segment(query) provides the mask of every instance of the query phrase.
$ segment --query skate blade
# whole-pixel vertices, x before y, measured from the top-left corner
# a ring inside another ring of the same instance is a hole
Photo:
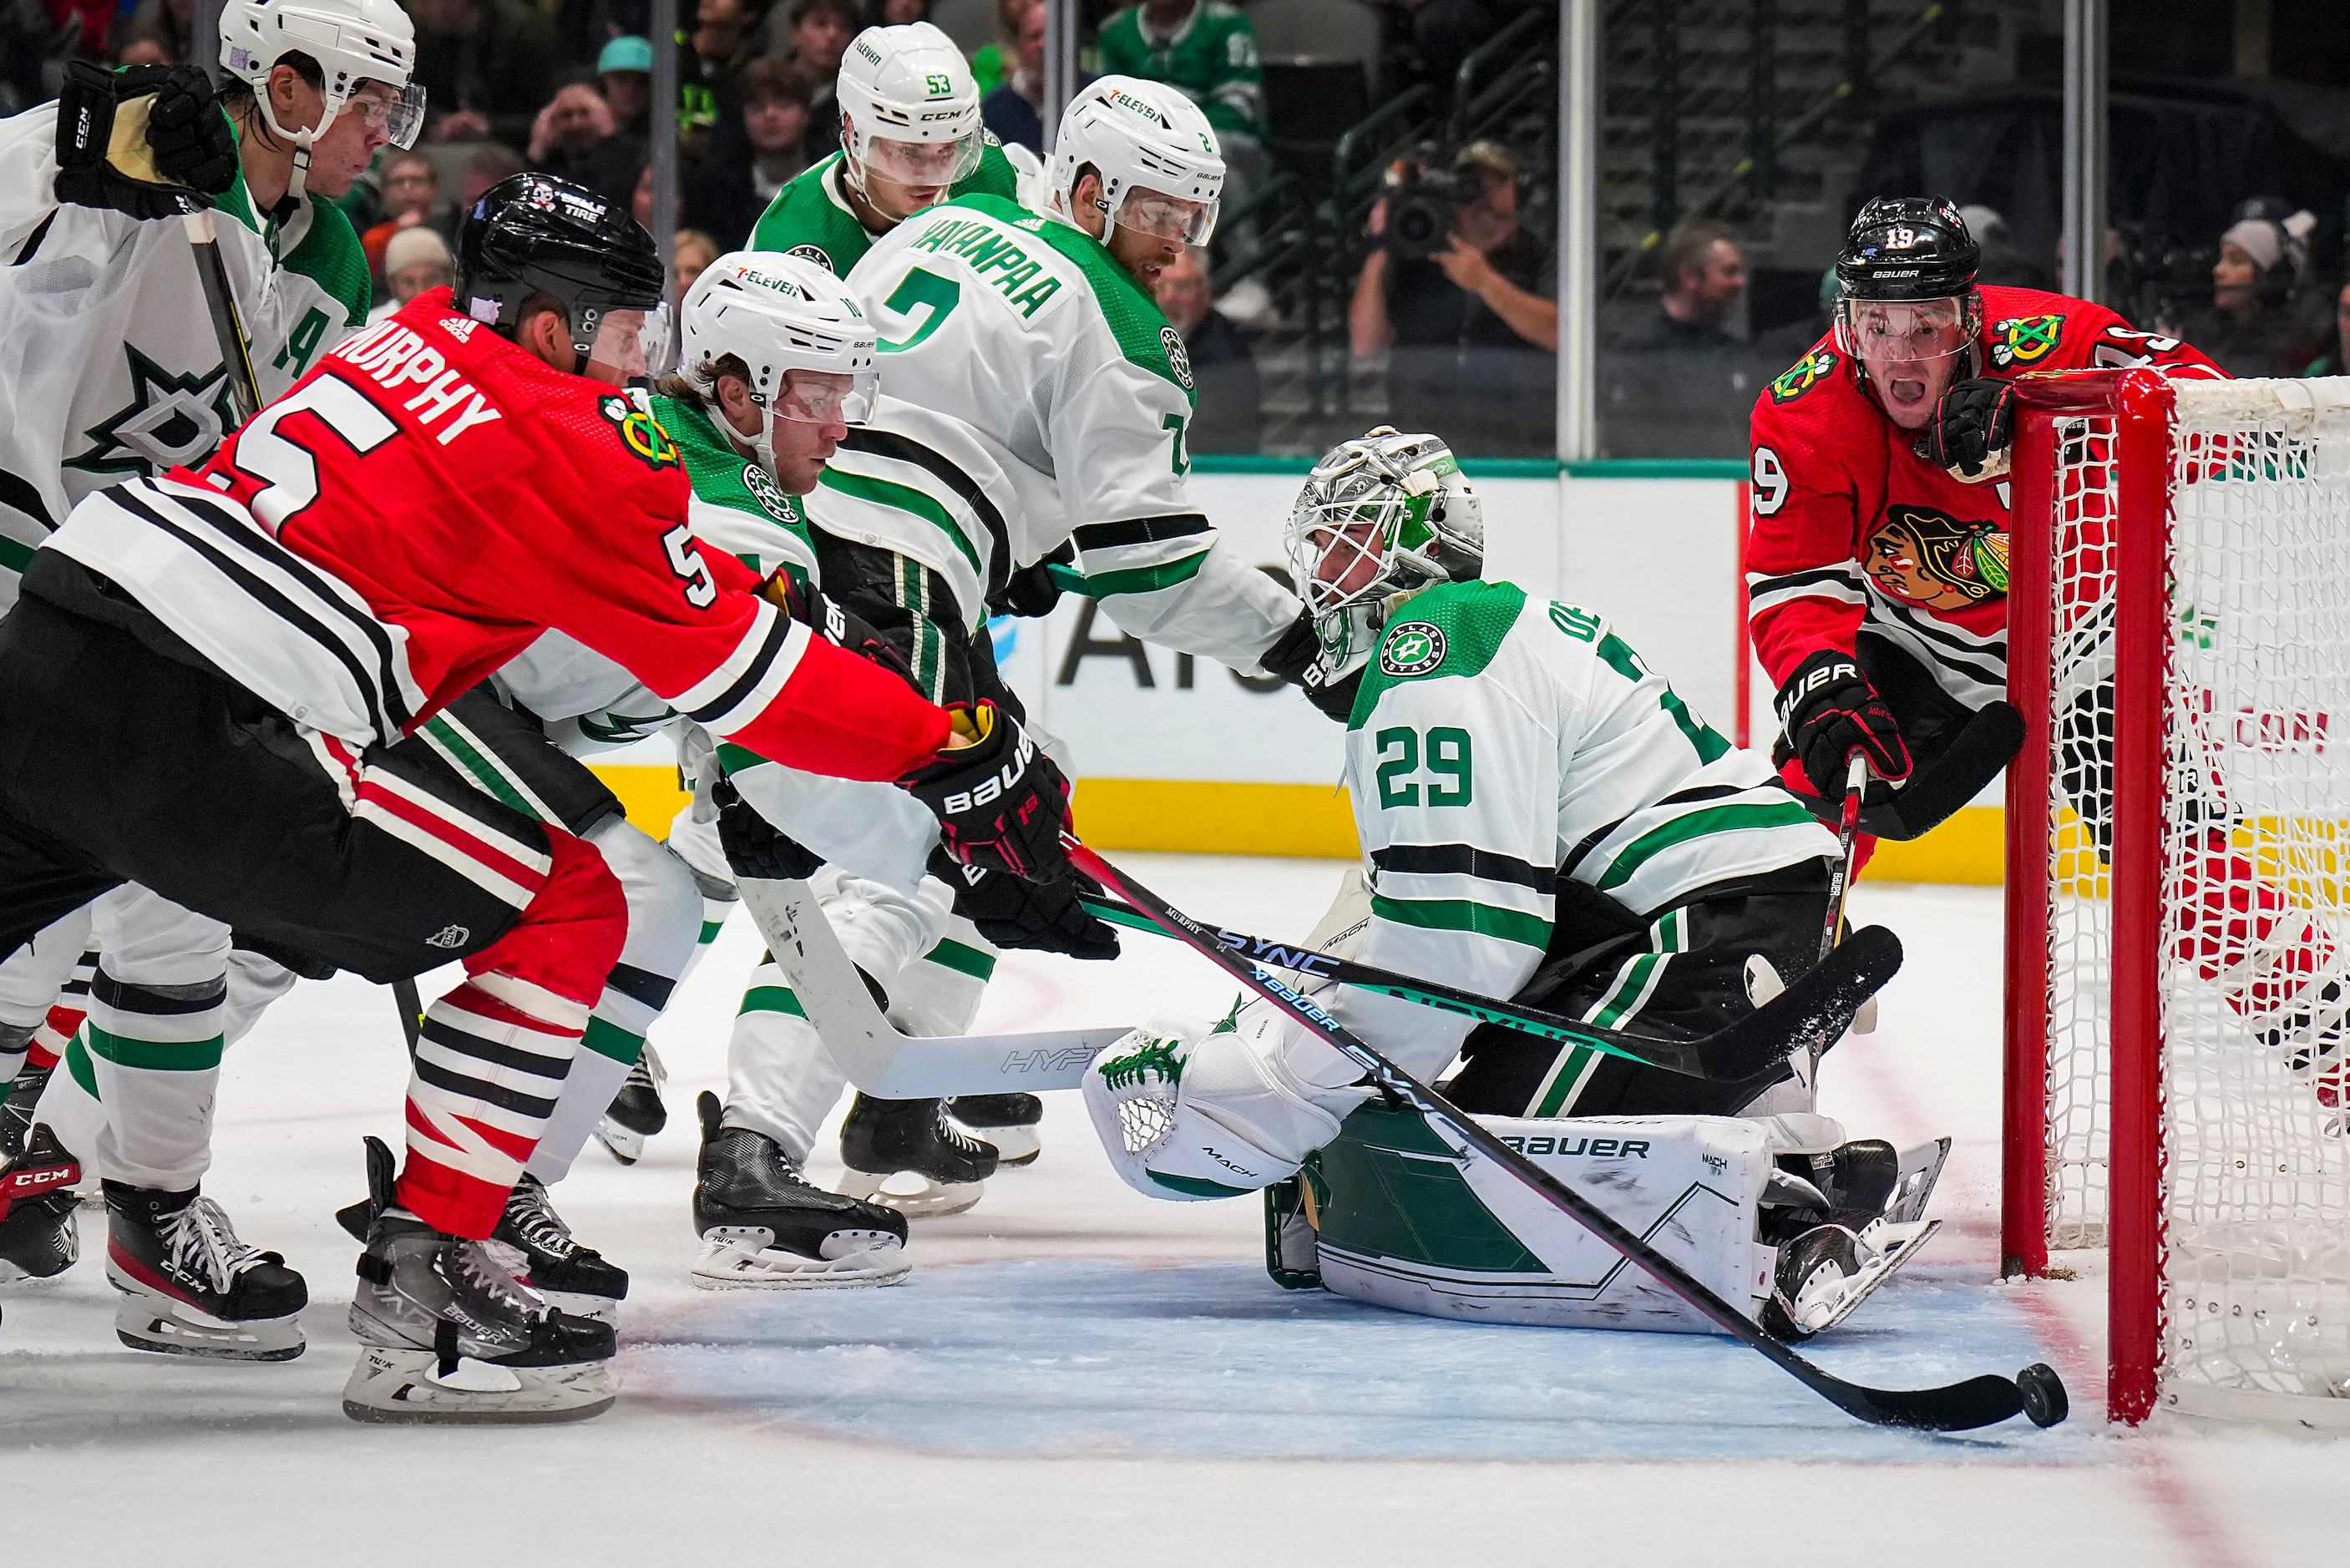
[[[713,1238],[705,1240],[689,1275],[691,1284],[704,1290],[762,1289],[835,1289],[886,1286],[902,1282],[910,1272],[911,1260],[902,1246],[893,1243],[864,1249],[830,1259],[813,1259],[784,1249],[746,1244]]]
[[[628,1127],[608,1116],[600,1120],[596,1130],[597,1136],[616,1160],[625,1166],[632,1166],[641,1158],[647,1136]]]
[[[618,1386],[608,1363],[600,1361],[547,1367],[516,1369],[462,1357],[447,1380],[438,1375],[438,1359],[432,1351],[367,1345],[345,1386],[341,1407],[349,1419],[370,1424],[523,1425],[588,1420],[612,1407]]]
[[[118,1305],[115,1324],[119,1340],[128,1347],[148,1352],[203,1358],[259,1362],[284,1362],[300,1357],[307,1346],[297,1316],[239,1323],[219,1319],[140,1289],[132,1289]]]
[[[961,1183],[939,1183],[911,1173],[870,1173],[845,1168],[840,1183],[833,1189],[844,1195],[891,1210],[910,1219],[934,1218],[963,1212],[976,1206],[983,1195],[984,1182]],[[909,1191],[890,1191],[887,1184],[903,1175],[920,1184]]]

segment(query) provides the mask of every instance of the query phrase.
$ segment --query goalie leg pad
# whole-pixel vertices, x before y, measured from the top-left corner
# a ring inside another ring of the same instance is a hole
[[[1245,1194],[1296,1176],[1303,1158],[1337,1135],[1341,1121],[1307,1097],[1307,1087],[1286,1069],[1268,1044],[1186,1015],[1161,1014],[1111,1046],[1087,1072],[1083,1091],[1088,1112],[1119,1179],[1147,1196],[1175,1200],[1201,1200]]]

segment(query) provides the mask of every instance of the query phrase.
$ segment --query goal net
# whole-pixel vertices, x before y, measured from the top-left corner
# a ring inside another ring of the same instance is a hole
[[[2024,380],[2012,468],[2009,687],[2029,732],[2008,781],[2007,1090],[2002,1245],[2008,1272],[2045,1272],[2052,1250],[2106,1248],[2112,1415],[2134,1422],[2156,1408],[2350,1428],[2350,380],[2179,382],[2134,369]]]

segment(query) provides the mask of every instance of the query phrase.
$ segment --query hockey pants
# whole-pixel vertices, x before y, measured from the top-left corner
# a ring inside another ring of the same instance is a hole
[[[171,639],[126,603],[120,613],[140,633],[68,612],[27,594],[0,626],[0,952],[11,952],[57,919],[126,881],[218,924],[311,954],[383,983],[458,960],[469,977],[428,1011],[407,1096],[408,1158],[398,1182],[399,1201],[441,1230],[486,1237],[538,1141],[628,932],[620,887],[592,847],[386,747],[364,749],[296,724],[218,673],[157,654],[142,639]],[[107,1016],[175,1017],[174,1034],[218,1033],[228,954],[224,929],[205,975],[147,987],[101,971],[92,985],[92,1038]]]

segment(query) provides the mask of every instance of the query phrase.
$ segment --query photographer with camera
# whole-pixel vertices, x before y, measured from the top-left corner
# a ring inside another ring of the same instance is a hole
[[[1380,240],[1359,273],[1347,318],[1352,353],[1359,359],[1388,353],[1389,419],[1400,427],[1472,429],[1477,455],[1539,455],[1555,450],[1555,355],[1558,329],[1554,260],[1539,235],[1519,224],[1520,164],[1499,142],[1480,140],[1461,150],[1446,173],[1404,165],[1392,176],[1393,189],[1371,211],[1368,232]]]

